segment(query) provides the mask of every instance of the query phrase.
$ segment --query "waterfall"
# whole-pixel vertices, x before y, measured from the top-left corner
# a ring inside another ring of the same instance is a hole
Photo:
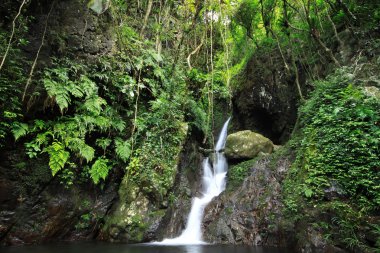
[[[225,190],[227,169],[228,169],[227,162],[223,152],[227,136],[227,129],[230,117],[224,124],[215,147],[215,156],[213,164],[211,166],[209,158],[204,159],[202,164],[203,170],[203,175],[202,179],[203,185],[202,197],[196,197],[193,199],[190,213],[188,217],[186,228],[179,237],[164,240],[157,244],[173,245],[196,244],[206,244],[202,240],[201,226],[203,217],[204,209],[211,200]]]

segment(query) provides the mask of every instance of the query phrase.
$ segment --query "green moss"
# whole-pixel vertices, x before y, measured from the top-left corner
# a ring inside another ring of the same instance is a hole
[[[380,175],[378,169],[380,165],[380,127],[378,123],[380,119],[380,101],[374,97],[365,95],[364,90],[359,81],[353,80],[350,68],[343,68],[325,80],[317,83],[316,88],[310,98],[301,108],[300,121],[302,129],[300,138],[296,140],[296,160],[293,164],[283,184],[285,212],[288,220],[306,226],[322,222],[319,228],[332,243],[338,243],[352,249],[363,248],[367,247],[362,235],[367,227],[371,226],[371,217],[378,212],[380,204]]]
[[[244,180],[249,174],[250,169],[252,169],[252,168],[255,163],[259,158],[255,158],[250,160],[239,163],[235,165],[230,166],[228,170],[228,180],[227,191],[230,191],[237,187],[241,185],[241,184]]]

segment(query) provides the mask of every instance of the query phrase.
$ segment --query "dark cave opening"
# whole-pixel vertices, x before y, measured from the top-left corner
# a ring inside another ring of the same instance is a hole
[[[283,144],[289,139],[291,131],[290,130],[293,125],[289,125],[295,120],[289,118],[285,118],[279,113],[270,113],[264,108],[255,107],[250,109],[249,113],[245,112],[243,114],[236,111],[234,112],[234,116],[236,117],[235,121],[237,121],[237,130],[246,130],[248,129],[259,133],[270,139],[274,144],[278,145]]]

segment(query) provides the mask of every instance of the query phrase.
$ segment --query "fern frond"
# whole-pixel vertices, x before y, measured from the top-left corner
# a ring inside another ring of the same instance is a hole
[[[53,137],[53,136],[52,132],[48,131],[45,132],[37,134],[36,139],[35,137],[35,141],[38,145],[42,146],[41,145],[47,144],[47,143],[49,139],[49,135]]]
[[[70,82],[68,89],[68,90],[71,94],[72,95],[77,98],[82,98],[84,94],[84,92],[82,88],[83,87],[81,87],[77,85],[73,82]]]
[[[55,141],[50,146],[45,149],[49,155],[49,166],[52,172],[53,177],[58,171],[59,171],[64,168],[65,165],[70,156],[70,153],[66,151],[62,143]]]
[[[89,79],[87,76],[83,75],[80,78],[80,86],[82,91],[83,89],[85,96],[86,94],[86,98],[89,98],[94,96],[97,95],[98,89],[96,83]]]
[[[105,138],[101,138],[96,140],[96,145],[104,150],[111,144],[111,139]]]
[[[37,118],[34,122],[33,129],[32,131],[36,131],[46,129],[44,128],[48,125],[45,122],[45,121],[38,119]]]
[[[54,97],[56,102],[59,107],[61,112],[67,108],[68,108],[69,105],[71,101],[69,93],[65,90],[66,91],[60,90]]]
[[[95,115],[99,115],[102,110],[103,110],[102,106],[107,104],[105,100],[102,98],[98,96],[94,96],[92,97],[87,99],[84,104],[84,108],[88,111],[95,114]]]
[[[118,118],[114,119],[111,123],[113,128],[118,131],[121,132],[126,128],[126,125],[124,121],[120,118]]]
[[[102,179],[104,180],[106,178],[111,167],[108,166],[108,164],[109,160],[101,157],[99,158],[98,158],[92,166],[90,170],[89,169],[90,176],[95,184],[98,184],[101,178]]]
[[[88,162],[92,161],[94,157],[94,154],[95,150],[91,146],[87,145],[83,139],[77,138],[70,138],[68,141],[68,146],[70,149],[71,150],[77,153],[78,153],[79,156],[84,158]]]
[[[128,160],[131,154],[131,143],[127,140],[128,141],[124,141],[120,139],[115,139],[115,151],[118,157],[125,162]]]
[[[12,130],[11,130],[14,136],[16,141],[21,137],[26,135],[28,133],[29,129],[28,125],[24,123],[14,122],[12,125]]]
[[[61,111],[61,112],[68,107],[68,106],[71,101],[69,92],[65,85],[63,84],[50,79],[45,78],[43,81],[44,85],[45,88],[50,98],[54,99]]]
[[[112,122],[109,118],[101,116],[96,116],[98,117],[92,118],[94,119],[93,123],[103,131],[104,131],[110,128],[110,127],[112,123]]]
[[[83,142],[83,144],[79,146],[79,152],[80,156],[81,156],[86,159],[87,162],[93,161],[95,149],[88,145]]]

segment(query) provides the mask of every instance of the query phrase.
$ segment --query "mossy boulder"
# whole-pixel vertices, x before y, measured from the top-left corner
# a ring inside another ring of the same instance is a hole
[[[251,159],[257,156],[260,152],[267,153],[272,153],[274,146],[271,140],[267,138],[262,135],[249,130],[244,130],[228,135],[226,142],[225,149],[225,154],[228,159],[240,159],[238,160],[247,159]]]

